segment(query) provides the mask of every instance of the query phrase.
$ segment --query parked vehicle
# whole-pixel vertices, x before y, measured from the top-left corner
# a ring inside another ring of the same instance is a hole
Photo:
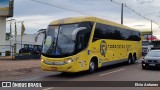
[[[153,45],[148,41],[143,41],[142,44],[142,54],[144,57],[147,53],[148,55],[148,53],[151,49],[152,47],[153,49]]]
[[[19,51],[20,54],[25,53],[29,53],[33,55],[35,54],[39,54],[39,50],[38,52],[35,48],[21,48]]]

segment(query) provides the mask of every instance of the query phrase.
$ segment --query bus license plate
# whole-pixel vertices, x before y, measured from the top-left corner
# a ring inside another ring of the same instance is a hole
[[[155,64],[149,64],[149,66],[155,66]]]
[[[53,70],[51,71],[56,71],[58,69],[55,67],[50,68]]]

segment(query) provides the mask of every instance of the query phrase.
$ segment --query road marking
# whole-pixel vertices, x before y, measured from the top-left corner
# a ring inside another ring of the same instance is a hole
[[[42,89],[45,90],[50,90],[54,88],[55,87],[49,87],[51,88]]]
[[[117,70],[110,72],[98,75],[101,76],[102,76],[114,73],[119,72],[124,70],[126,69],[121,69]]]

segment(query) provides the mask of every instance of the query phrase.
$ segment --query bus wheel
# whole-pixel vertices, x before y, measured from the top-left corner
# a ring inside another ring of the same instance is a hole
[[[89,73],[91,73],[95,72],[96,68],[96,64],[94,60],[91,60],[90,64],[89,65]]]
[[[128,58],[127,64],[131,64],[132,62],[132,56],[130,54]]]
[[[133,55],[132,60],[132,62],[130,63],[134,64],[136,60],[136,55]]]

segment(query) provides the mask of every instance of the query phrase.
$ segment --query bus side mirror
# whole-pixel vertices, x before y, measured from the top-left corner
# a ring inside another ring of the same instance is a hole
[[[75,40],[78,32],[84,30],[88,28],[84,27],[78,27],[80,28],[76,28],[72,33],[72,40]]]
[[[45,34],[46,33],[46,29],[40,29],[37,33],[35,37],[35,42],[37,42],[39,34],[40,35],[41,34]]]

